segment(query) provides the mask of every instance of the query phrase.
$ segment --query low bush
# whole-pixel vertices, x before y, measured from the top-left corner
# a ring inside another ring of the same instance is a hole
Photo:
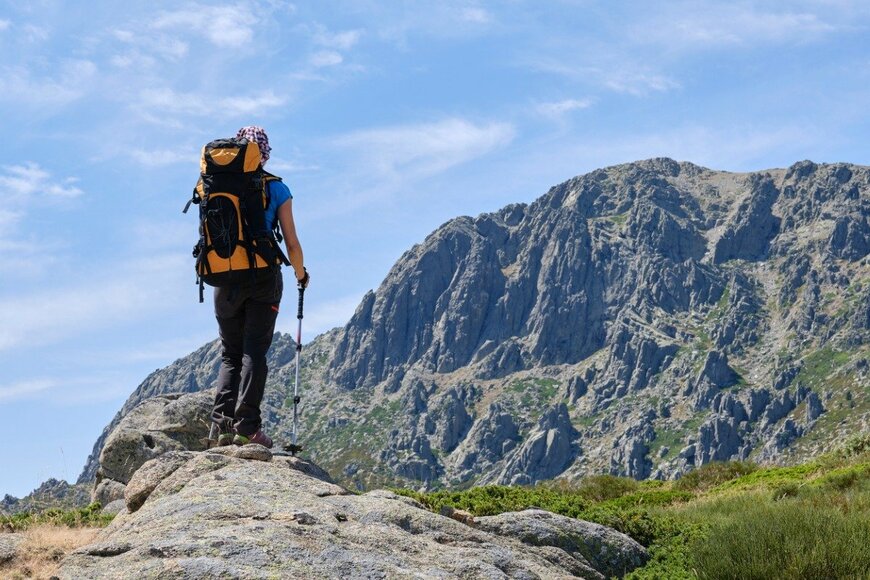
[[[669,516],[661,514],[653,514],[650,510],[642,509],[626,509],[609,505],[596,505],[578,515],[580,519],[604,525],[626,534],[644,546],[649,546],[680,534],[684,529],[677,520]]]
[[[584,478],[576,489],[576,493],[585,498],[592,501],[597,502],[618,498],[636,491],[640,488],[640,483],[636,480],[629,478],[605,474]]]
[[[679,490],[690,491],[705,491],[723,483],[755,472],[759,467],[753,463],[736,461],[734,462],[713,462],[706,464],[691,471],[675,482],[674,487]]]
[[[680,502],[686,502],[696,497],[692,492],[666,489],[654,489],[650,490],[640,491],[619,497],[605,502],[606,505],[610,505],[617,507],[628,508],[646,506],[665,506]]]
[[[852,466],[835,470],[820,477],[816,483],[823,488],[840,491],[844,491],[870,481],[870,464],[864,464],[862,465]]]
[[[771,494],[771,499],[774,501],[778,501],[786,498],[795,497],[799,494],[802,487],[802,485],[796,482],[785,482],[774,487]]]
[[[49,525],[71,527],[102,527],[108,525],[115,516],[103,514],[99,503],[93,503],[86,507],[69,510],[54,508],[37,513],[20,513],[9,516],[0,516],[0,531],[4,530],[13,532],[25,530],[32,526],[45,524]]]
[[[847,459],[864,455],[870,455],[870,433],[857,435],[848,440],[838,452],[838,455],[845,459]]]
[[[443,506],[447,506],[467,511],[476,516],[488,516],[510,511],[518,511],[535,507],[571,517],[576,517],[585,509],[589,507],[590,502],[576,493],[567,493],[545,486],[526,487],[510,486],[484,486],[457,492],[441,491],[423,494],[406,490],[393,490],[399,493],[416,499],[433,511],[438,512]]]

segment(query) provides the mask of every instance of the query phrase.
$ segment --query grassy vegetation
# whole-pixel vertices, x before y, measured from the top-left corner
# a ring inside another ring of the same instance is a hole
[[[33,525],[20,533],[21,541],[17,546],[14,558],[0,564],[0,578],[11,580],[34,578],[54,578],[62,559],[72,551],[93,541],[99,530],[93,527],[70,527],[42,523]]]
[[[726,313],[731,290],[730,285],[725,287],[722,294],[713,309],[708,314],[705,319],[706,323],[720,319]]]
[[[103,527],[109,524],[114,516],[101,513],[101,507],[99,503],[93,503],[86,507],[68,510],[54,508],[39,512],[23,512],[8,516],[0,515],[0,532],[19,532],[35,526],[54,525],[74,528],[81,527]]]
[[[801,381],[811,387],[821,385],[826,378],[833,373],[844,366],[850,359],[852,353],[846,352],[836,351],[830,347],[825,347],[814,352],[806,357],[802,368],[796,379]]]
[[[626,222],[628,217],[627,211],[626,213],[612,215],[607,218],[619,226],[623,226]]]
[[[554,379],[546,378],[530,378],[513,381],[507,391],[513,393],[517,404],[526,411],[531,421],[537,421],[543,411],[560,394],[560,382]]]
[[[348,417],[346,422],[327,427],[317,424],[318,416],[311,413],[306,424],[307,437],[305,443],[309,448],[317,450],[317,454],[312,454],[312,460],[317,461],[324,469],[339,476],[348,465],[355,465],[359,468],[357,474],[344,483],[355,489],[370,489],[380,487],[391,481],[395,481],[395,477],[377,463],[377,456],[371,450],[385,448],[390,425],[397,425],[402,402],[395,400],[387,400],[371,409],[354,411],[344,410],[336,413]]]
[[[761,468],[749,462],[711,463],[674,482],[641,482],[607,475],[587,478],[578,484],[559,482],[527,487],[484,486],[463,491],[424,493],[396,490],[418,500],[435,512],[448,505],[481,516],[538,507],[568,516],[608,525],[633,537],[649,549],[651,561],[627,576],[633,579],[745,579],[792,578],[813,579],[870,578],[870,434],[849,441],[839,450],[801,466]]]
[[[684,435],[682,431],[675,429],[662,429],[656,431],[656,436],[650,445],[650,456],[658,457],[662,448],[667,447],[668,451],[662,458],[663,462],[674,458],[678,455]]]

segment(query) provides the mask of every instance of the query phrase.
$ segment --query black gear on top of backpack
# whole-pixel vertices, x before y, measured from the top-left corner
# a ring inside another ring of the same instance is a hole
[[[290,265],[274,235],[265,222],[265,210],[269,202],[268,182],[281,179],[264,171],[260,162],[260,152],[257,143],[243,139],[216,139],[203,147],[201,161],[201,175],[190,200],[184,209],[185,214],[191,203],[199,205],[200,223],[199,230],[200,238],[193,251],[197,280],[200,290],[200,302],[203,302],[203,284],[219,287],[230,287],[255,281],[279,268],[281,264]]]

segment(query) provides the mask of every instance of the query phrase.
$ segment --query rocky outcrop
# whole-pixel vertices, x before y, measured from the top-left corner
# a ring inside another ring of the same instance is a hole
[[[713,461],[723,461],[731,459],[746,459],[738,455],[743,441],[739,421],[733,417],[715,416],[702,424],[699,430],[698,441],[695,448],[694,461],[697,466]]]
[[[489,406],[486,414],[475,422],[466,438],[449,460],[448,469],[452,482],[461,483],[481,475],[485,480],[488,474],[493,473],[493,467],[517,447],[520,437],[519,430],[512,415],[499,404],[495,403]]]
[[[473,388],[456,387],[449,390],[432,405],[425,418],[426,432],[432,435],[436,448],[448,453],[452,452],[467,434],[473,423],[473,417],[469,414],[467,406],[473,396]]]
[[[86,484],[70,484],[66,481],[49,478],[25,497],[19,498],[6,494],[0,502],[0,515],[9,515],[17,513],[38,513],[50,508],[72,509],[86,506],[90,501],[90,486]]]
[[[298,458],[272,455],[264,447],[245,452],[220,453],[166,454],[145,464],[132,478],[128,488],[139,490],[129,512],[121,513],[91,544],[76,550],[64,560],[57,574],[60,579],[133,577],[246,578],[295,577],[516,577],[572,577],[603,578],[624,574],[648,560],[646,550],[631,538],[609,528],[537,510],[499,514],[470,525],[426,510],[418,502],[383,490],[356,495],[335,484],[328,474],[314,464]]]
[[[780,193],[769,175],[754,175],[749,180],[750,192],[748,197],[740,204],[722,236],[717,243],[714,250],[714,263],[720,264],[733,259],[755,261],[764,259],[767,255],[769,244],[779,230],[780,218],[773,215],[773,205]]]
[[[644,564],[648,558],[630,538],[605,526],[562,516],[539,509],[530,509],[522,511],[478,518],[474,521],[479,529],[501,536],[513,537],[530,546],[547,546],[563,550],[582,563],[584,578],[603,578],[621,577],[631,570]]]
[[[566,405],[560,404],[547,411],[540,419],[537,425],[510,459],[498,477],[498,483],[514,485],[529,485],[541,480],[551,479],[563,472],[573,461],[579,451],[577,440],[578,434],[571,423]]]
[[[221,361],[220,356],[220,342],[216,340],[205,345],[188,356],[178,359],[170,365],[151,373],[134,391],[97,440],[80,476],[77,483],[90,483],[96,478],[100,455],[108,437],[125,417],[142,402],[163,395],[177,395],[183,393],[192,393],[210,389],[216,380]],[[291,362],[295,353],[295,342],[287,335],[276,333],[268,357],[268,364],[271,369],[276,369]]]
[[[684,392],[685,395],[692,395],[695,409],[700,410],[707,409],[720,389],[730,387],[738,382],[740,376],[729,366],[727,354],[717,351],[709,351],[705,357],[702,369],[697,377]]]
[[[716,323],[712,330],[712,338],[714,347],[722,352],[737,354],[754,345],[765,330],[765,318],[762,313],[763,305],[761,297],[763,292],[747,277],[735,273],[728,287],[728,293],[723,305],[721,317]]]
[[[870,253],[870,223],[867,216],[870,211],[870,207],[862,214],[842,216],[837,219],[828,243],[832,254],[843,259],[854,261],[861,259]]]
[[[108,436],[102,449],[94,486],[93,499],[105,506],[124,497],[126,487],[133,473],[148,461],[172,451],[203,450],[207,448],[207,439],[211,422],[210,415],[213,399],[211,392],[200,392],[181,395],[161,395],[147,399],[131,410]]]
[[[14,559],[18,552],[18,548],[24,539],[22,535],[18,534],[10,534],[0,533],[0,566]]]
[[[655,439],[655,433],[653,423],[657,414],[653,411],[648,411],[639,421],[630,425],[613,443],[613,451],[610,458],[610,473],[614,475],[632,477],[638,479],[644,479],[650,476],[652,469],[652,463],[648,455],[649,450],[648,443]]]
[[[621,329],[614,335],[612,348],[605,372],[597,375],[593,393],[596,409],[602,409],[615,399],[621,398],[631,392],[641,390],[647,387],[654,376],[667,366],[679,347],[669,344],[661,345],[653,339]]]

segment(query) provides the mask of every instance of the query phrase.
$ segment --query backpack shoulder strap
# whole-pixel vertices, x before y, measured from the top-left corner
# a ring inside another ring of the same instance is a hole
[[[265,182],[278,181],[283,181],[281,177],[274,175],[264,170],[262,171],[263,177]]]
[[[191,203],[198,204],[203,200],[204,194],[202,178],[200,177],[195,187],[194,187],[191,199],[187,202],[183,210],[183,213],[187,213],[191,204]]]

